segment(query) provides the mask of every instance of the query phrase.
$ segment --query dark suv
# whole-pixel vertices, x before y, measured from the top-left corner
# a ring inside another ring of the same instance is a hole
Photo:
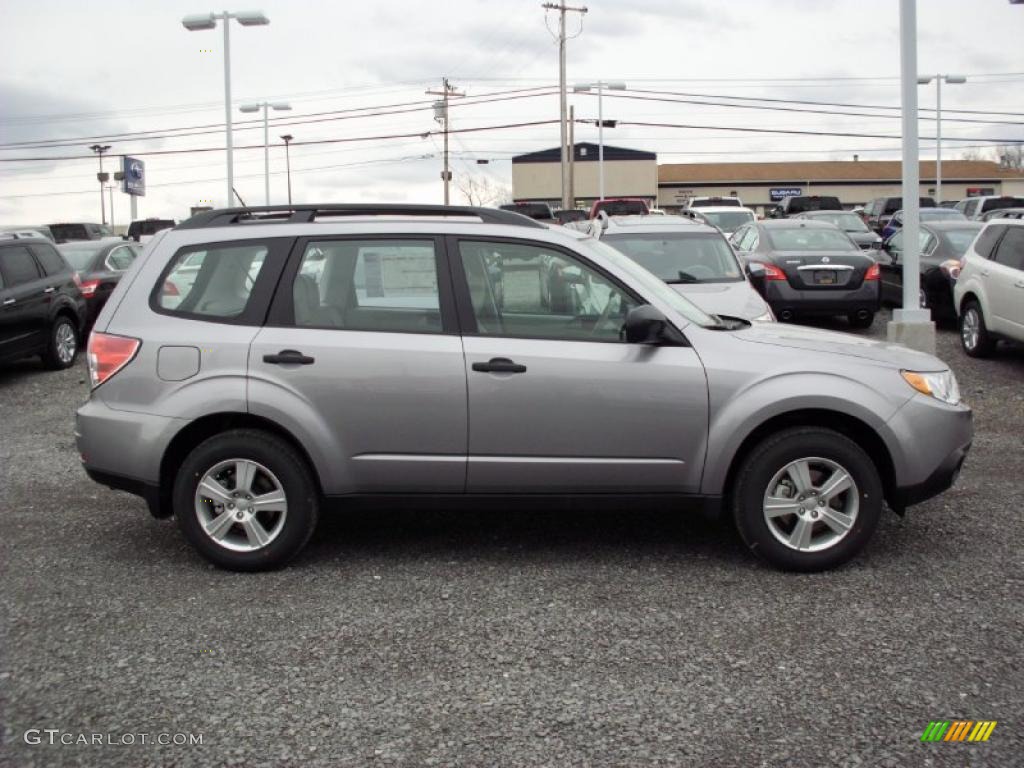
[[[110,227],[104,224],[72,222],[74,223],[59,223],[47,225],[53,236],[54,241],[58,243],[81,240],[95,240],[113,236],[113,232]]]
[[[769,214],[769,218],[787,218],[811,211],[842,211],[843,207],[838,198],[834,196],[793,196],[784,198]]]
[[[883,230],[888,225],[889,221],[895,213],[903,209],[902,197],[882,197],[874,199],[866,205],[864,215],[869,228],[881,235]],[[936,208],[936,201],[930,197],[919,197],[919,204],[920,208]]]
[[[75,279],[75,274],[55,247],[43,238],[25,238],[15,235],[0,239],[0,361],[7,361],[39,354],[48,367],[58,369],[70,367],[75,362],[86,313],[85,301]]]

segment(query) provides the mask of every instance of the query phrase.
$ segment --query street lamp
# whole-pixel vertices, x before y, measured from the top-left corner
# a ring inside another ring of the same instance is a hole
[[[99,171],[97,175],[100,185],[101,217],[101,223],[105,225],[106,221],[104,195],[104,184],[109,178],[109,174],[103,173],[102,158],[104,153],[111,149],[110,145],[93,144],[89,148],[97,154],[99,161]]]
[[[603,119],[603,101],[602,96],[603,90],[626,90],[626,83],[617,81],[613,82],[596,81],[592,83],[583,83],[574,85],[574,92],[588,92],[593,89],[597,90],[598,108],[599,144],[598,166],[599,180],[599,199],[604,200],[604,170],[603,166],[604,158],[603,130],[605,121]]]
[[[284,102],[265,102],[257,102],[245,103],[240,106],[240,111],[244,113],[252,113],[263,109],[264,135],[265,165],[265,205],[270,206],[269,157],[268,112],[271,109],[282,111],[291,109],[290,103]]]
[[[291,134],[286,134],[279,137],[285,142],[286,154],[287,185],[288,195],[288,203],[290,207],[292,203],[292,198],[290,174],[290,162],[289,145],[293,138]]]
[[[917,84],[926,85],[934,79],[936,83],[936,178],[935,196],[936,204],[942,204],[941,175],[941,88],[943,81],[949,84],[964,84],[967,79],[964,75],[937,74],[935,75],[925,75],[917,77]]]
[[[233,183],[233,154],[231,102],[229,21],[233,18],[244,26],[256,26],[269,24],[269,19],[260,11],[252,11],[228,12],[218,13],[211,13],[185,16],[182,20],[183,26],[190,31],[200,31],[214,29],[218,20],[223,21],[224,39],[224,66],[227,169],[227,207],[231,206],[234,200]]]

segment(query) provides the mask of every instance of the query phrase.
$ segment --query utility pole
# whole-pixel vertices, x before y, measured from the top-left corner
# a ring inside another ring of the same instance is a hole
[[[442,100],[434,103],[435,120],[443,125],[443,168],[441,176],[443,180],[444,198],[444,205],[449,205],[450,197],[450,183],[452,176],[449,166],[449,132],[450,128],[449,111],[449,101],[451,97],[461,97],[466,95],[453,87],[445,76],[442,80],[442,91],[427,90],[425,94],[442,96]]]
[[[569,111],[569,124],[568,128],[569,140],[569,197],[573,207],[575,207],[575,176],[574,172],[575,166],[575,155],[574,128],[575,121],[574,114],[574,106],[570,104]]]
[[[559,10],[559,31],[558,35],[559,47],[560,103],[561,176],[562,180],[562,209],[570,208],[570,180],[567,131],[567,96],[566,73],[566,13],[571,11],[585,14],[589,11],[585,6],[573,7],[567,5],[563,2],[546,2],[541,5],[545,10]]]
[[[286,150],[287,187],[288,197],[288,205],[292,206],[292,194],[290,172],[290,161],[289,146],[294,136],[286,134],[279,137],[284,141]]]

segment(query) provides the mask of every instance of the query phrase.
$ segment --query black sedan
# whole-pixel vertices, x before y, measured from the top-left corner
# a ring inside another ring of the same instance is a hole
[[[931,309],[933,319],[939,322],[956,320],[952,289],[959,274],[961,259],[983,226],[981,222],[962,220],[947,221],[933,221],[920,224],[920,302],[922,307]],[[902,305],[902,274],[905,250],[903,232],[899,230],[882,243],[877,255],[882,275],[882,301],[887,304]]]
[[[854,328],[870,328],[879,305],[880,289],[880,267],[872,256],[858,247],[847,234],[833,224],[814,220],[793,218],[758,222],[742,227],[733,234],[731,242],[746,262],[752,281],[780,320],[787,321],[803,315],[835,316],[844,314]]]
[[[863,250],[869,250],[882,241],[881,237],[869,228],[862,217],[853,211],[837,211],[821,210],[819,211],[810,211],[799,214],[792,218],[803,219],[808,219],[827,222],[836,226],[842,230]]]
[[[140,246],[133,242],[126,242],[118,238],[114,239],[69,242],[57,246],[64,258],[76,272],[81,291],[87,302],[87,326],[91,326],[100,310],[124,273],[129,269],[141,251]]]

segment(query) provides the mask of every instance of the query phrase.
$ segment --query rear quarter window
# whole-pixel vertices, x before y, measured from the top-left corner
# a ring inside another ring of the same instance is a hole
[[[974,247],[976,253],[983,258],[990,259],[994,247],[1006,229],[1006,226],[992,225],[988,225],[978,237]]]
[[[60,254],[51,246],[44,244],[33,244],[31,248],[37,259],[43,268],[46,274],[50,276],[69,271],[69,268]]]

